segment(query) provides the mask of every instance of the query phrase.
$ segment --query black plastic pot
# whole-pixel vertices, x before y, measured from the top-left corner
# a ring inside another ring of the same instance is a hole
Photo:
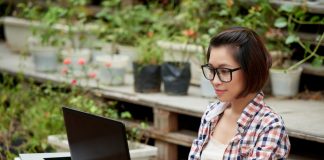
[[[145,93],[149,93],[160,92],[161,90],[161,66],[159,65],[148,65],[138,64],[134,62],[133,65],[134,85],[135,92]]]
[[[185,95],[187,94],[190,83],[191,75],[190,63],[188,62],[166,62],[162,64],[162,72],[161,70],[164,87],[164,92],[168,94],[175,95]]]

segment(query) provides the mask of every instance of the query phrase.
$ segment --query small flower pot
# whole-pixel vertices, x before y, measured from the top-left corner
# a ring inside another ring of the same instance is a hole
[[[58,57],[57,52],[58,54],[58,49],[53,47],[33,47],[29,49],[32,55],[35,70],[41,72],[53,72],[57,71],[58,67]]]
[[[23,19],[12,17],[6,17],[3,19],[4,27],[4,32],[6,39],[6,41],[12,51],[17,52],[24,52],[28,50],[28,36],[29,38],[32,34],[32,30],[30,29],[32,25],[32,24],[30,21]]]
[[[270,69],[270,77],[272,89],[272,93],[274,96],[281,97],[290,97],[295,96],[298,92],[300,79],[303,68],[301,67],[298,68],[290,71],[285,72],[284,70],[272,69]]]
[[[114,56],[108,55],[103,55],[99,56],[99,54],[96,58],[95,63],[98,63],[99,65],[99,77],[100,83],[106,84],[109,85],[123,85],[125,82],[124,78],[125,80],[126,69],[129,63],[129,58],[128,56],[118,55],[112,55]]]
[[[160,92],[161,88],[161,67],[160,65],[156,65],[144,64],[146,65],[135,63],[134,61],[133,66],[134,84],[134,88],[135,92],[144,93],[153,93]]]
[[[191,74],[190,63],[188,62],[166,62],[162,64],[162,72],[161,70],[164,87],[164,92],[168,94],[175,95],[187,95],[188,89],[190,84]]]

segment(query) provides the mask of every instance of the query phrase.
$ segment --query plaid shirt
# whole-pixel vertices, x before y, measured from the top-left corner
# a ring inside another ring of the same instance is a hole
[[[224,153],[223,159],[229,160],[238,159],[236,160],[247,159],[254,159],[252,160],[261,159],[286,159],[290,150],[290,144],[286,129],[282,118],[271,110],[263,101],[264,97],[263,93],[261,91],[245,108],[237,122],[237,132],[227,147]],[[208,142],[211,134],[217,123],[220,118],[220,115],[224,110],[228,106],[221,102],[217,102],[208,106],[202,118],[198,136],[193,142],[188,159],[191,160],[199,160],[201,155],[202,151]]]

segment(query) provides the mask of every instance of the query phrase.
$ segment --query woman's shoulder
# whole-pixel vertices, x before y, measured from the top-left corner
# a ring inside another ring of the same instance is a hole
[[[284,121],[282,117],[270,107],[268,105],[264,105],[259,112],[254,118],[260,122],[262,126],[273,126],[271,127],[278,126],[284,126]]]

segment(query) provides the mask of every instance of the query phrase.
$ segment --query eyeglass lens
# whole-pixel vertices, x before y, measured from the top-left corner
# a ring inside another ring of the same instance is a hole
[[[206,79],[211,80],[213,80],[215,78],[215,74],[217,74],[218,78],[223,82],[227,82],[231,81],[231,69],[225,68],[217,68],[215,69],[209,66],[205,66],[201,67],[203,68],[203,73]]]

